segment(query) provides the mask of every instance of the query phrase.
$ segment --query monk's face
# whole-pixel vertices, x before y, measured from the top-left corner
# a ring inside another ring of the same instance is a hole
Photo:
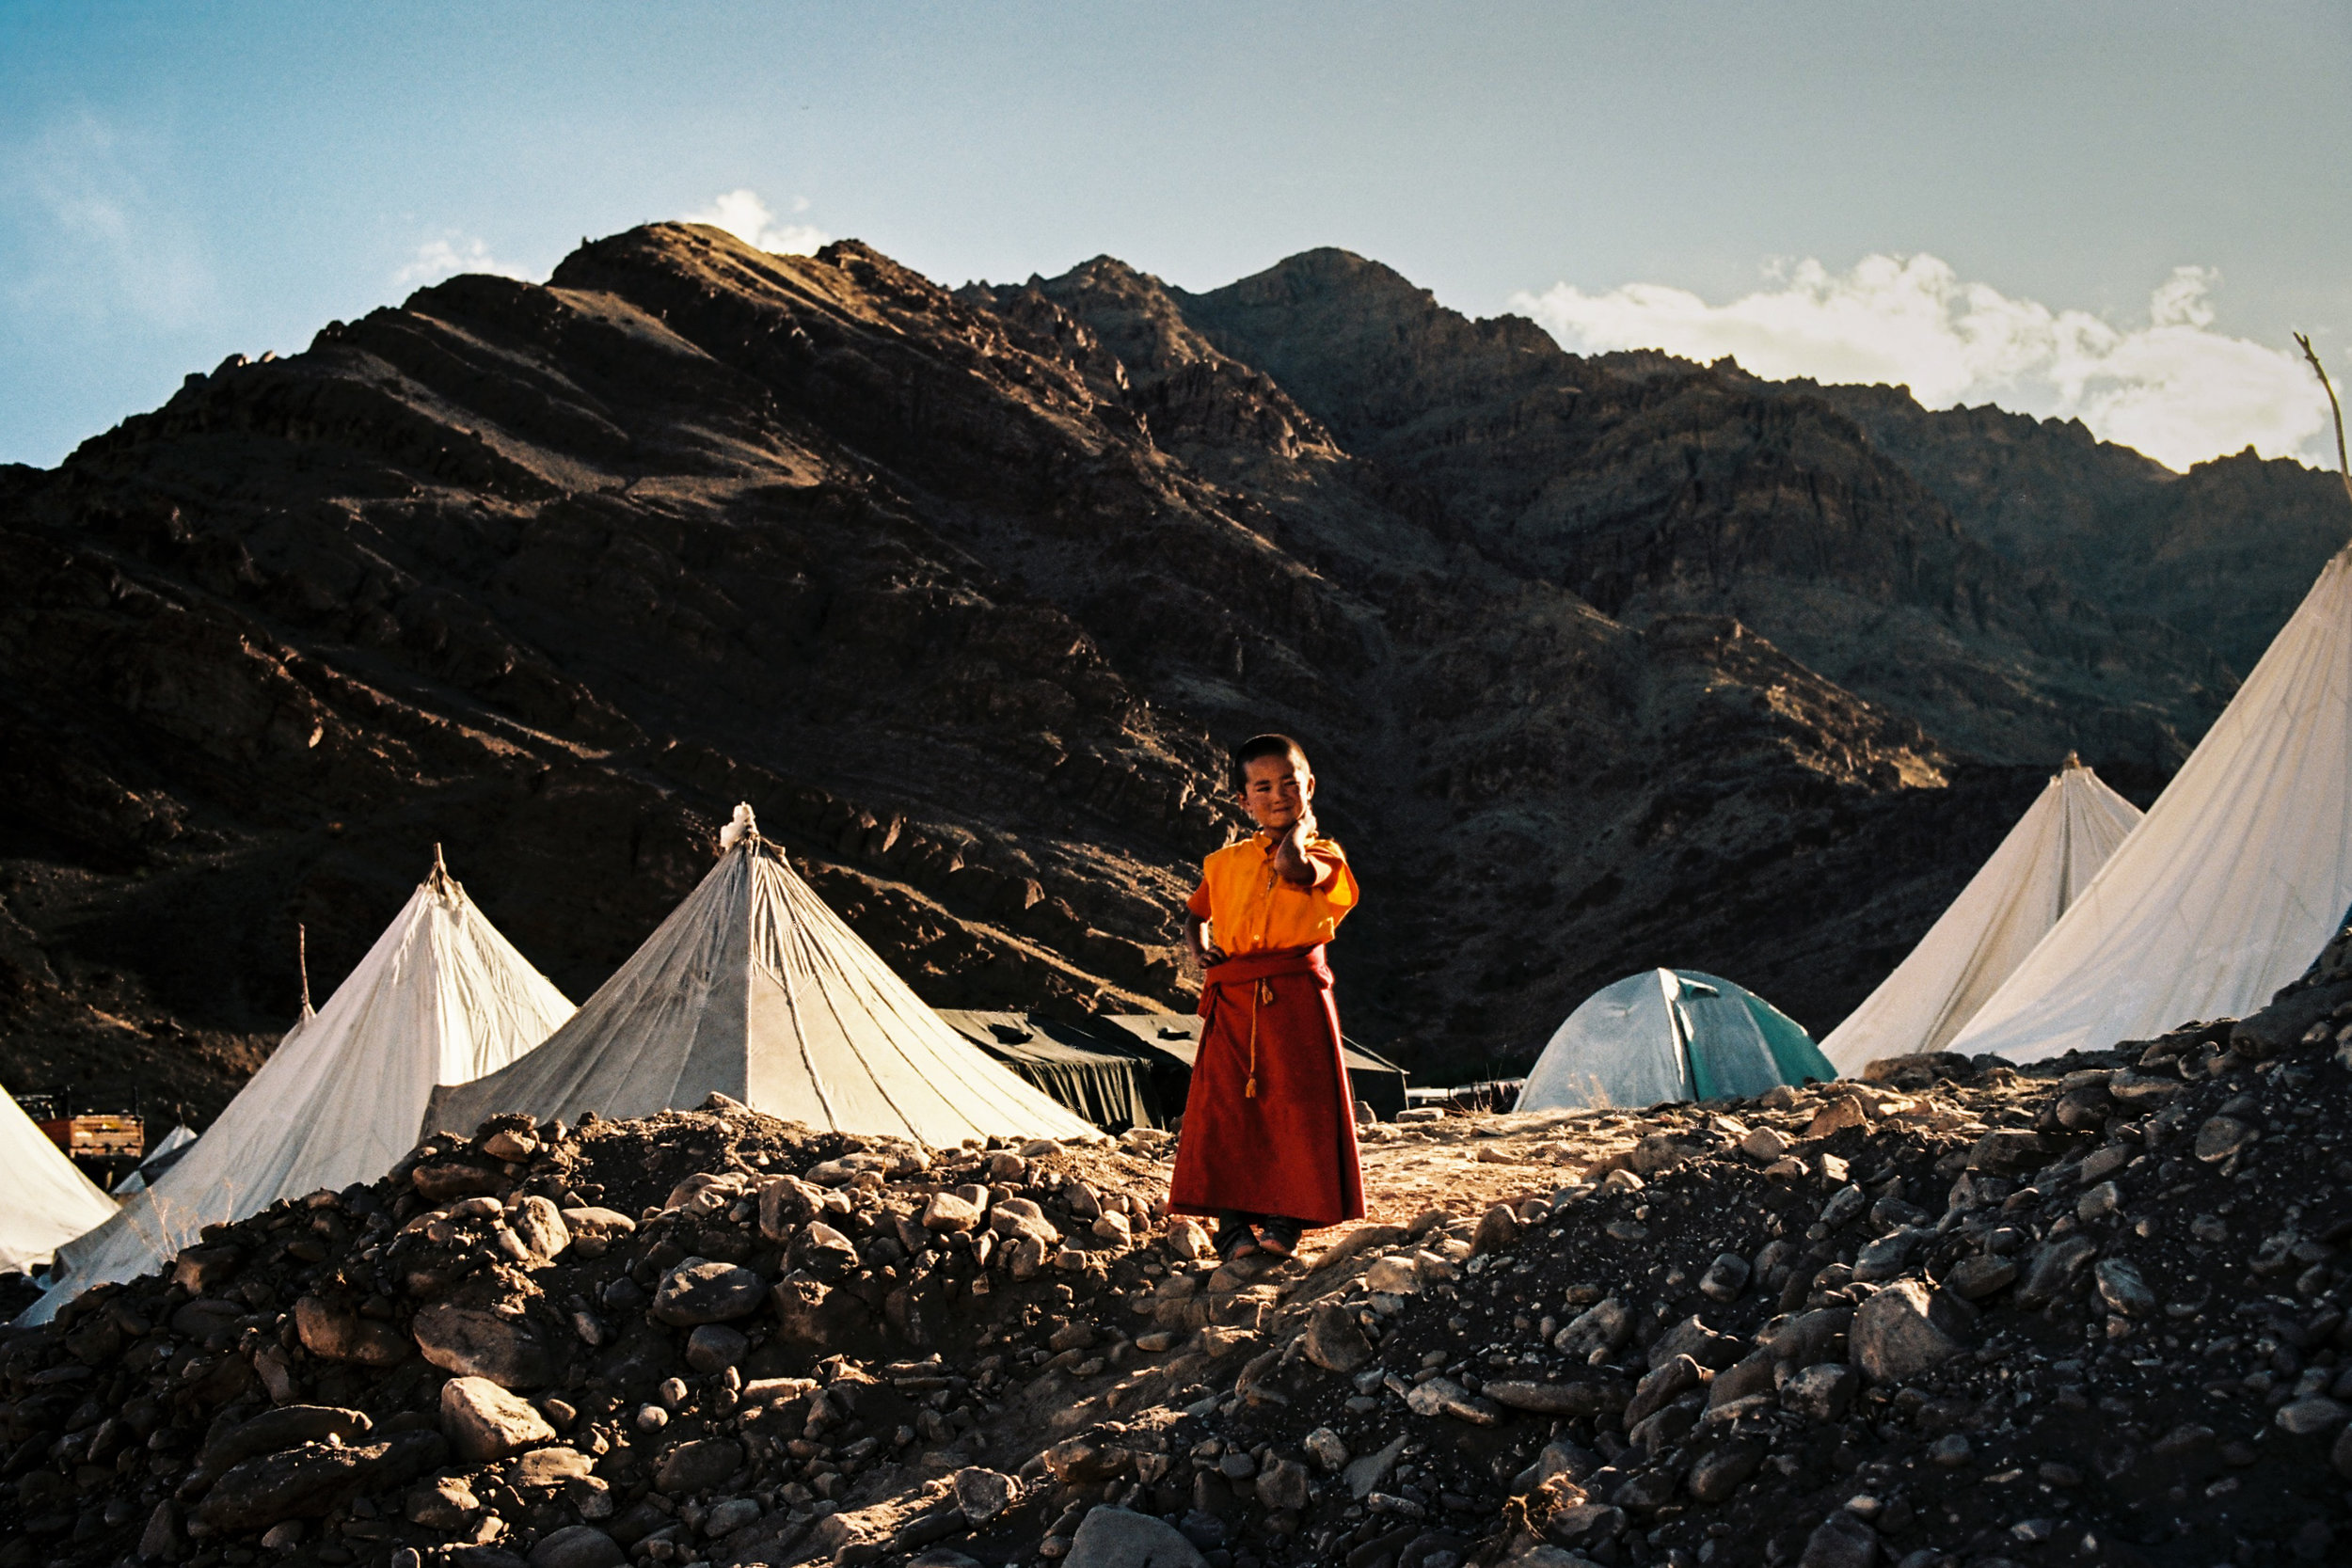
[[[1305,815],[1314,795],[1314,776],[1294,756],[1270,756],[1250,759],[1245,766],[1240,798],[1244,808],[1261,828],[1277,832],[1286,831]]]

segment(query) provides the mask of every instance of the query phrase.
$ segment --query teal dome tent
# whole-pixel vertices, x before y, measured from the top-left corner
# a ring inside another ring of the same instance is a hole
[[[1737,984],[1702,973],[1661,968],[1627,977],[1593,994],[1561,1024],[1531,1070],[1517,1105],[1518,1111],[1601,1106],[1639,1107],[1666,1101],[1756,1096],[1780,1085],[1832,1080],[1835,1069],[1802,1025]]]

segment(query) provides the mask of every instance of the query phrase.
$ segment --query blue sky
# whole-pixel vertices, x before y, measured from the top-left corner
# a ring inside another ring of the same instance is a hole
[[[1188,288],[1215,287],[1312,245],[1339,245],[1386,261],[1470,313],[1525,310],[1578,349],[1655,344],[1776,374],[1909,381],[1924,398],[2074,415],[2178,465],[2244,445],[2318,458],[2320,403],[2287,338],[2299,327],[2352,374],[2352,7],[2330,5],[49,5],[0,0],[0,459],[45,464],[232,352],[295,351],[328,319],[361,314],[463,264],[542,277],[577,241],[650,219],[712,213],[783,247],[855,235],[945,282],[1051,273],[1106,251]]]

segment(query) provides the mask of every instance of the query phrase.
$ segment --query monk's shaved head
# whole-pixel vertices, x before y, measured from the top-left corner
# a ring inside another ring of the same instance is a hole
[[[1299,742],[1285,734],[1266,733],[1251,736],[1233,751],[1230,770],[1231,784],[1238,793],[1246,787],[1249,763],[1264,758],[1287,758],[1301,774],[1311,775],[1311,767]]]

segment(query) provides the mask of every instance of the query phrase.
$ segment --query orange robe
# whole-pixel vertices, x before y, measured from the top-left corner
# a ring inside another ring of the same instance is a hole
[[[1240,1212],[1327,1225],[1362,1216],[1363,1206],[1353,1109],[1324,945],[1359,896],[1357,883],[1337,843],[1318,837],[1307,852],[1330,873],[1311,889],[1284,882],[1273,866],[1273,837],[1263,832],[1206,858],[1201,882],[1186,908],[1211,924],[1211,938],[1228,958],[1207,972],[1200,1011],[1204,1019],[1169,1195],[1174,1212],[1191,1213]]]

